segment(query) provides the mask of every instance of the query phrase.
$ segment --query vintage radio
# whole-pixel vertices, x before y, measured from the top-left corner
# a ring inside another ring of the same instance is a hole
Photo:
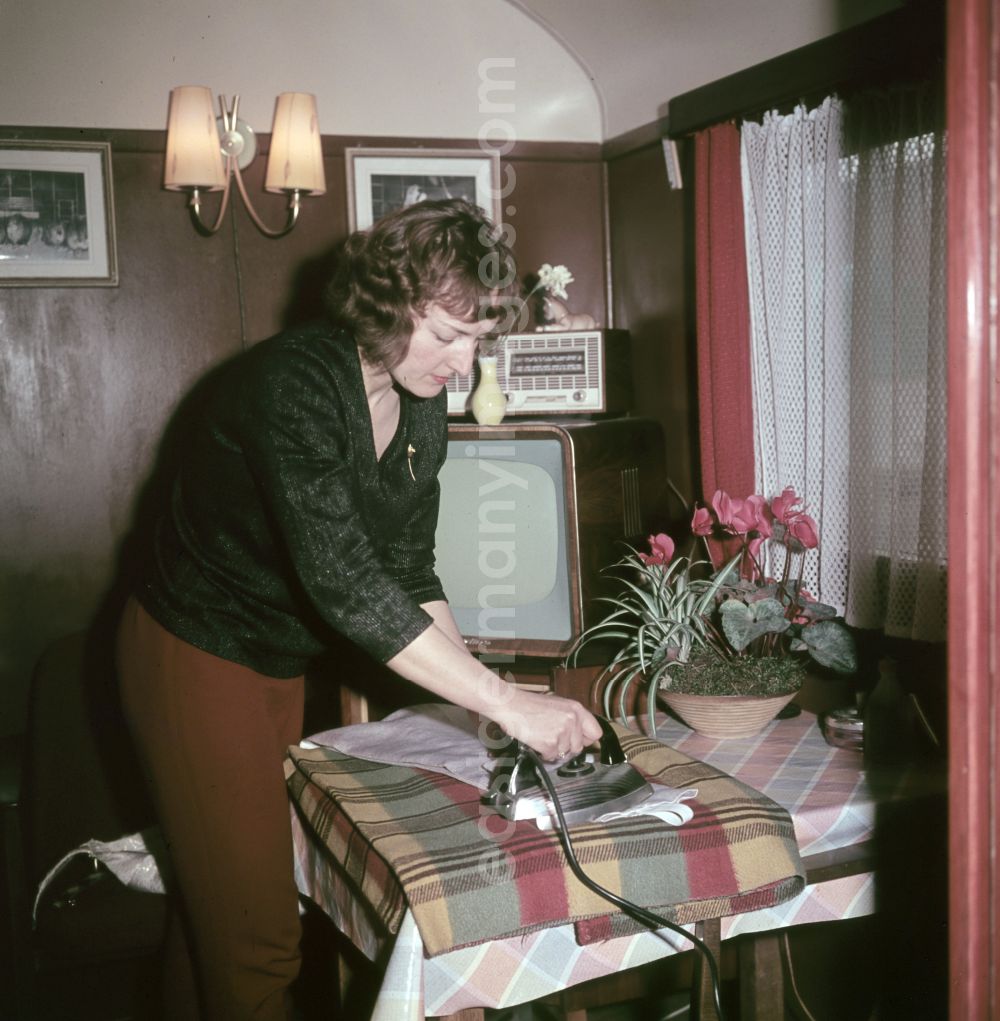
[[[632,403],[632,381],[628,331],[622,330],[596,330],[508,334],[497,357],[498,381],[508,400],[506,414],[527,416],[617,414],[629,413]],[[464,415],[478,380],[475,371],[471,375],[451,377],[448,383],[448,414]]]

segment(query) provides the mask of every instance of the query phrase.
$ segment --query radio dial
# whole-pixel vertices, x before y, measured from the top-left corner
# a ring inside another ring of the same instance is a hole
[[[582,402],[585,398],[585,393],[580,390],[575,390],[572,394],[572,400],[576,402]]]

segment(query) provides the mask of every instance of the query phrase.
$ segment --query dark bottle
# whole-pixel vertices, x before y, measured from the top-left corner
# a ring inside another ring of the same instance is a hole
[[[879,677],[875,686],[865,699],[863,709],[864,731],[863,746],[864,762],[870,766],[899,766],[911,759],[913,742],[913,710],[911,702],[898,678],[896,660],[884,658],[879,661]]]

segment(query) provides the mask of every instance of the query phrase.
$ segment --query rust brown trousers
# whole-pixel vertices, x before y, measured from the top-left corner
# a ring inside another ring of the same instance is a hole
[[[281,765],[286,747],[302,737],[304,678],[273,679],[195,648],[166,631],[133,599],[125,608],[118,635],[118,663],[123,707],[150,782],[160,825],[169,848],[176,904],[166,948],[163,1017],[172,1021],[283,1021],[291,1016],[289,988],[300,970],[300,927],[287,794]]]

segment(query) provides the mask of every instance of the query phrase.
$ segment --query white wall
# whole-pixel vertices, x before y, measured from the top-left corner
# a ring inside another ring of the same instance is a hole
[[[514,66],[495,70],[493,78],[515,83],[513,91],[492,93],[493,101],[513,103],[514,110],[502,114],[520,140],[601,141],[601,112],[595,88],[573,57],[540,26],[503,0],[242,0],[17,0],[0,5],[4,56],[0,60],[0,124],[102,128],[164,129],[169,89],[178,84],[207,84],[217,93],[240,93],[242,115],[256,131],[269,132],[275,95],[285,90],[316,93],[323,134],[476,138],[489,115],[479,109],[480,62],[488,58],[514,59]]]
[[[511,100],[515,110],[503,114],[518,140],[601,141],[655,121],[673,96],[808,43],[900,5],[904,0],[420,0],[55,0],[0,0],[0,125],[163,129],[169,89],[176,84],[203,84],[228,95],[239,91],[245,119],[258,131],[269,132],[274,96],[281,91],[315,91],[324,134],[475,138],[486,119],[478,100],[481,61],[488,58],[514,59],[513,69],[496,72],[516,88],[493,98]]]
[[[658,120],[671,98],[719,78],[747,68],[901,6],[904,0],[509,0],[544,25],[571,50],[596,81],[603,108],[605,140]]]

